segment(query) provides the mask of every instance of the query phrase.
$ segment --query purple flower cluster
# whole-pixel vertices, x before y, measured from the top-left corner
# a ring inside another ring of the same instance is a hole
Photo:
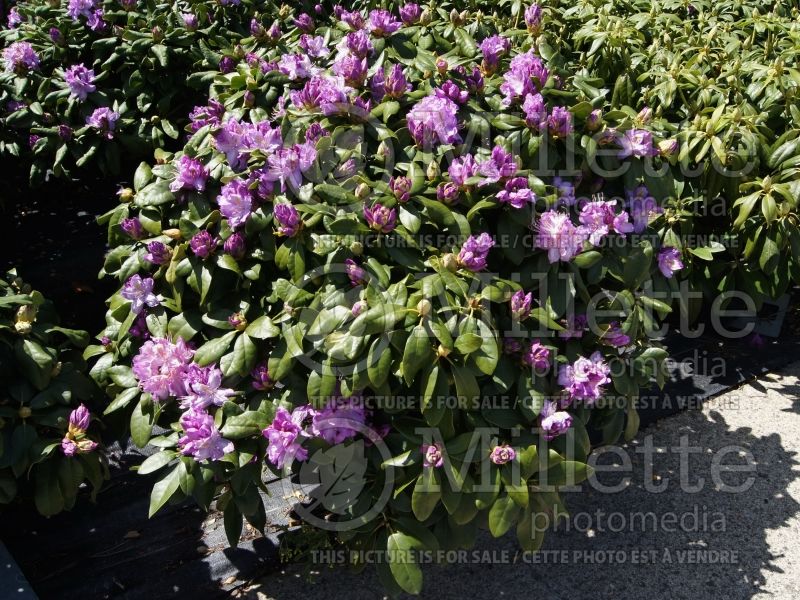
[[[604,361],[599,351],[595,351],[590,357],[579,357],[571,364],[562,365],[559,370],[558,382],[564,389],[568,402],[582,400],[590,405],[597,401],[603,394],[603,385],[610,383],[610,368]]]
[[[501,465],[506,464],[516,459],[517,454],[514,448],[507,444],[502,444],[494,447],[490,453],[489,457],[491,462],[496,465]]]
[[[145,392],[150,393],[155,401],[163,401],[170,397],[177,397],[186,395],[186,388],[184,384],[184,376],[189,366],[194,353],[180,337],[175,343],[165,338],[154,338],[145,342],[133,360],[132,367],[133,374],[139,381],[139,387]]]
[[[627,205],[633,222],[633,231],[636,233],[642,233],[646,229],[650,222],[655,216],[664,212],[653,197],[650,195],[646,186],[640,185],[635,190],[626,192]]]
[[[343,77],[334,77],[318,75],[308,80],[300,90],[290,92],[291,103],[297,108],[311,112],[319,110],[328,116],[335,113],[348,104],[348,93],[351,88],[346,85]]]
[[[159,298],[153,293],[154,281],[151,277],[142,278],[138,273],[130,277],[124,284],[120,294],[123,298],[131,302],[131,311],[135,314],[141,313],[145,306],[152,307],[158,306],[160,302]]]
[[[200,192],[205,190],[206,182],[210,174],[201,161],[183,154],[180,158],[176,166],[177,173],[175,178],[170,184],[169,188],[174,193],[184,189],[191,189]]]
[[[524,290],[519,290],[513,294],[510,300],[510,307],[512,315],[518,320],[522,320],[528,317],[530,313],[533,299],[533,295],[531,292],[525,293]]]
[[[13,42],[8,47],[3,50],[3,58],[5,65],[5,70],[8,72],[22,73],[39,68],[40,60],[38,55],[29,42]]]
[[[202,410],[188,410],[181,415],[180,424],[184,434],[178,441],[178,447],[182,454],[193,456],[196,461],[216,461],[222,459],[224,455],[234,451],[234,445],[231,441],[224,439],[215,425],[213,416]]]
[[[626,131],[619,140],[621,150],[619,153],[619,158],[635,157],[637,158],[650,157],[654,156],[658,153],[658,149],[654,146],[653,141],[652,133],[646,130],[636,129],[631,129]]]
[[[298,213],[295,207],[288,203],[279,203],[274,206],[273,213],[275,221],[278,226],[276,229],[278,234],[287,237],[294,237],[298,232],[302,223]]]
[[[438,144],[452,144],[461,142],[457,117],[458,105],[448,98],[443,98],[435,95],[431,95],[424,98],[414,105],[407,115],[407,126],[412,137],[418,146],[429,147]]]
[[[90,424],[91,418],[90,411],[82,404],[70,413],[68,420],[68,429],[61,442],[61,449],[63,454],[68,457],[72,457],[78,454],[85,454],[94,450],[98,444],[87,437],[86,434]]]
[[[395,18],[389,10],[381,9],[375,9],[370,12],[368,16],[367,28],[370,33],[377,37],[385,37],[390,35],[402,27],[403,23]]]
[[[293,460],[305,461],[308,457],[308,451],[301,445],[303,440],[312,436],[302,427],[308,416],[308,406],[297,407],[290,414],[284,407],[278,407],[273,421],[262,433],[268,441],[267,459],[280,470],[288,463],[290,464]]]
[[[221,215],[227,219],[229,224],[232,229],[237,229],[245,223],[252,213],[252,205],[253,201],[251,192],[246,181],[239,179],[233,179],[222,187],[220,194],[217,199]]]
[[[681,259],[681,254],[680,250],[674,247],[664,247],[659,252],[657,259],[659,269],[664,276],[668,278],[672,278],[675,272],[684,268],[684,265]]]
[[[235,390],[221,387],[222,373],[218,367],[212,365],[203,367],[191,363],[184,370],[182,376],[186,392],[181,397],[181,408],[197,411],[206,409],[211,406],[222,406]]]
[[[582,251],[586,235],[572,223],[568,213],[552,210],[543,213],[536,225],[536,236],[534,242],[534,246],[541,249],[547,250],[549,263],[554,263],[560,261],[567,262]]]
[[[484,57],[483,62],[484,69],[487,73],[491,73],[495,71],[499,64],[500,58],[509,52],[511,45],[510,40],[499,35],[494,35],[485,39],[480,43],[479,48]]]
[[[478,163],[477,167],[477,171],[482,177],[478,183],[478,187],[482,187],[499,181],[511,177],[515,175],[518,169],[518,165],[512,153],[507,151],[499,145],[494,147],[489,158]]]
[[[568,412],[559,410],[556,402],[546,400],[539,415],[539,426],[546,440],[550,441],[567,432],[573,424],[573,417]]]
[[[536,55],[534,49],[516,56],[511,61],[509,69],[503,76],[504,80],[499,89],[504,95],[504,104],[509,105],[516,100],[523,99],[529,94],[535,94],[544,86],[549,76],[549,72],[541,59]]]
[[[118,113],[107,107],[99,107],[86,119],[86,124],[98,130],[99,133],[108,139],[112,139],[115,131],[117,122],[120,116]]]
[[[423,455],[423,467],[438,468],[444,465],[444,461],[443,448],[437,443],[428,445],[423,443],[420,450]]]
[[[586,203],[582,208],[578,218],[582,225],[581,229],[591,244],[597,246],[606,235],[613,232],[623,234],[633,232],[633,226],[630,222],[628,213],[624,210],[617,214],[614,209],[617,200],[605,201],[600,200]]]
[[[390,208],[379,203],[375,203],[371,208],[366,206],[364,208],[364,216],[370,228],[378,232],[385,233],[389,233],[395,229],[397,218],[397,212],[394,208]]]
[[[496,244],[488,233],[482,233],[478,236],[469,236],[462,246],[458,256],[458,263],[467,269],[476,272],[486,268],[488,254],[491,248]]]
[[[64,71],[64,79],[70,91],[70,95],[78,100],[83,101],[87,98],[89,93],[96,91],[96,87],[94,84],[95,74],[93,70],[86,67],[82,64],[75,64]]]
[[[550,349],[543,345],[540,340],[537,339],[532,341],[523,357],[523,362],[534,369],[543,371],[548,369],[551,365],[551,353]]]

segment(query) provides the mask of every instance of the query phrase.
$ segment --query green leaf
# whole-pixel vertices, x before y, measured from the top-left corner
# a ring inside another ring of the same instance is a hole
[[[412,495],[412,510],[414,514],[419,521],[424,521],[433,513],[441,498],[441,488],[439,484],[438,470],[434,467],[426,467],[417,479]]]
[[[131,415],[130,424],[131,438],[138,448],[142,448],[146,446],[150,439],[154,422],[152,411],[152,402],[143,398],[136,405]]]
[[[183,463],[179,462],[177,466],[154,485],[151,493],[148,517],[152,517],[161,507],[165,505],[172,496],[179,488],[181,478],[185,470]]]
[[[201,366],[205,366],[217,362],[222,356],[228,348],[233,338],[237,336],[238,332],[234,330],[227,333],[220,337],[208,341],[197,349],[194,358],[195,362]]]
[[[137,472],[142,475],[152,473],[157,471],[171,462],[175,457],[175,453],[171,451],[162,451],[148,457],[140,466]]]
[[[465,355],[472,353],[479,349],[483,343],[483,339],[477,334],[468,332],[461,335],[455,340],[455,348],[460,352]]]
[[[266,339],[276,337],[280,334],[280,329],[274,324],[269,316],[264,315],[249,323],[246,329],[245,333],[252,338],[261,339]]]
[[[223,437],[227,439],[239,439],[257,435],[270,424],[272,418],[269,414],[258,411],[247,411],[238,415],[231,415],[227,417],[221,430]]]
[[[416,560],[416,552],[422,549],[420,541],[404,533],[396,532],[388,537],[387,546],[387,557],[392,575],[399,586],[406,592],[410,594],[420,594],[422,587],[422,572]]]
[[[402,369],[404,379],[409,386],[412,383],[417,372],[424,366],[433,360],[434,355],[430,340],[424,326],[418,324],[412,331],[406,343],[402,361]]]
[[[520,508],[518,504],[508,496],[497,498],[489,512],[489,527],[491,534],[495,537],[500,537],[506,533],[513,525],[516,521],[520,513]]]
[[[224,527],[228,543],[231,547],[236,548],[240,540],[243,528],[243,519],[242,514],[234,502],[229,501],[225,507],[223,513]]]

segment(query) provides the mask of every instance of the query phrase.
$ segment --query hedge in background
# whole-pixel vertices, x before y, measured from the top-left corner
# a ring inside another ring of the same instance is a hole
[[[382,579],[392,590],[420,592],[421,574],[413,550],[470,547],[479,525],[500,536],[514,527],[523,549],[537,550],[543,534],[532,522],[563,510],[555,487],[586,478],[590,430],[608,444],[637,432],[638,419],[633,402],[641,387],[662,380],[665,352],[648,337],[671,308],[662,298],[675,291],[685,255],[653,234],[664,213],[643,188],[621,179],[597,181],[580,140],[601,132],[608,167],[666,162],[645,117],[630,109],[601,113],[605,99],[589,95],[557,61],[545,60],[539,44],[540,12],[533,6],[523,15],[450,15],[409,4],[395,12],[338,10],[329,18],[300,15],[276,48],[253,44],[231,72],[213,81],[214,99],[192,112],[193,135],[184,149],[154,166],[140,165],[125,201],[103,217],[113,245],[103,270],[122,286],[110,300],[103,343],[86,351],[99,357],[91,372],[113,399],[106,412],[126,412],[134,442],[162,449],[143,463],[140,473],[161,472],[151,496],[151,512],[188,496],[224,511],[229,542],[238,542],[243,517],[260,530],[267,522],[259,492],[267,475],[315,471],[337,479],[344,463],[364,477],[365,487],[347,485],[346,500],[323,505],[321,519],[338,531],[330,541],[355,549],[386,551],[390,561],[377,566]],[[571,178],[537,174],[541,168],[565,171],[577,159]],[[436,427],[439,438],[419,433]],[[379,514],[365,510],[383,502]]]
[[[121,161],[136,161],[151,155],[154,148],[176,148],[195,98],[206,96],[209,81],[220,71],[228,71],[238,41],[256,38],[269,45],[282,34],[274,4],[246,2],[192,2],[180,5],[147,0],[47,2],[43,0],[22,1],[9,16],[8,29],[0,33],[5,71],[0,76],[0,110],[4,134],[0,144],[0,151],[23,158],[24,164],[31,163],[30,182],[39,183],[50,169],[57,176],[76,176],[85,165],[84,175],[96,170],[108,175],[119,175]]]
[[[0,410],[0,504],[10,504],[19,494],[24,501],[33,496],[37,510],[48,517],[74,505],[79,488],[85,480],[91,484],[93,498],[107,476],[106,460],[96,441],[97,427],[83,402],[97,399],[98,391],[93,381],[86,376],[86,365],[80,354],[88,341],[88,333],[59,327],[52,305],[11,271],[0,283]]]

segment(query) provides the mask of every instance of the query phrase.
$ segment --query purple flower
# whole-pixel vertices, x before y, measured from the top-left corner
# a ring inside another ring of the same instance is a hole
[[[489,457],[492,463],[496,465],[502,465],[513,461],[516,457],[516,450],[507,444],[502,444],[494,447],[491,452]]]
[[[527,94],[523,103],[522,108],[525,113],[525,121],[528,126],[536,132],[540,132],[547,126],[548,118],[547,110],[545,104],[544,99],[540,93]]]
[[[181,15],[185,28],[190,31],[195,31],[198,27],[198,18],[195,14],[191,13],[182,13]]]
[[[537,339],[532,341],[523,357],[524,363],[538,370],[547,370],[551,365],[551,350],[541,344],[540,340]]]
[[[225,253],[230,255],[236,260],[242,259],[246,253],[246,242],[244,234],[237,231],[225,240],[223,248]]]
[[[277,21],[274,21],[267,33],[270,40],[275,43],[275,42],[279,41],[282,36],[282,33],[279,25]]]
[[[361,30],[364,26],[366,22],[363,16],[357,11],[346,11],[342,10],[339,17],[341,21],[350,26],[354,30]]]
[[[7,22],[8,28],[13,29],[17,27],[20,24],[25,21],[24,17],[19,13],[17,7],[15,6],[10,9],[8,13]]]
[[[252,195],[247,183],[240,179],[234,179],[223,186],[217,200],[221,215],[228,219],[229,224],[232,229],[236,229],[245,224],[252,212]]]
[[[410,178],[402,176],[398,177],[391,177],[388,185],[398,202],[405,203],[410,199],[410,191],[412,187],[412,182]]]
[[[303,413],[299,413],[296,408],[291,415],[284,407],[278,407],[273,421],[262,433],[268,441],[267,457],[271,463],[280,469],[295,459],[305,461],[308,457],[308,451],[301,446],[303,439],[309,436],[301,428],[300,424],[296,422]]]
[[[384,84],[384,91],[387,96],[395,99],[400,98],[408,91],[410,91],[412,86],[406,80],[403,70],[402,65],[396,64],[390,68]]]
[[[103,30],[107,27],[107,23],[103,20],[104,12],[102,9],[98,8],[89,15],[87,19],[87,24],[92,31],[98,32]]]
[[[198,411],[213,406],[222,406],[230,396],[234,395],[234,389],[221,388],[222,374],[221,370],[214,366],[201,367],[192,363],[184,372],[184,383],[187,393],[181,397],[181,408]]]
[[[33,149],[38,141],[43,138],[41,138],[41,136],[34,134],[30,134],[28,140],[28,144],[31,149]]]
[[[623,331],[619,323],[619,322],[610,322],[609,327],[601,337],[600,341],[604,344],[619,348],[620,347],[628,346],[631,341],[630,337]]]
[[[572,115],[567,108],[560,106],[555,106],[547,120],[548,130],[551,136],[555,138],[562,139],[566,138],[569,134],[573,132]]]
[[[484,90],[485,82],[483,75],[478,67],[474,67],[471,74],[465,76],[465,81],[469,90],[474,93],[480,93]]]
[[[504,337],[502,341],[503,347],[503,353],[511,355],[516,354],[522,351],[522,345],[520,341],[515,338],[508,337]]]
[[[370,207],[364,206],[364,215],[369,227],[376,231],[384,233],[388,233],[396,228],[397,213],[394,208],[389,208],[381,204],[377,203]]]
[[[136,274],[130,277],[124,284],[120,294],[125,299],[131,301],[131,311],[135,314],[139,314],[145,306],[152,307],[158,306],[160,302],[158,297],[153,293],[154,281],[151,277],[143,278]]]
[[[535,55],[534,49],[516,56],[511,60],[509,71],[504,74],[504,80],[499,89],[505,95],[504,104],[509,105],[515,100],[537,92],[542,88],[548,79],[549,73],[541,59]]]
[[[312,426],[311,430],[314,435],[323,439],[330,444],[339,444],[356,436],[366,423],[366,409],[359,398],[333,398],[324,409],[315,412],[312,416]]]
[[[120,221],[120,227],[124,233],[134,240],[140,240],[144,235],[144,230],[139,218],[125,218]]]
[[[210,99],[208,106],[195,106],[189,116],[191,123],[191,130],[194,132],[207,125],[216,126],[220,124],[225,111],[224,107],[221,103],[214,99]]]
[[[325,38],[321,36],[310,36],[306,34],[300,36],[300,45],[308,54],[311,58],[321,58],[329,55],[330,51],[327,47],[325,42]]]
[[[667,278],[673,278],[674,272],[684,268],[684,264],[682,263],[680,250],[674,247],[665,247],[660,250],[657,258],[658,266],[662,274]]]
[[[640,185],[635,190],[626,192],[627,199],[627,203],[633,223],[633,231],[636,233],[642,233],[647,227],[651,219],[658,214],[663,213],[663,209],[658,205],[656,201],[650,194],[646,186]]]
[[[147,324],[146,317],[146,313],[142,311],[134,320],[129,330],[130,335],[134,338],[140,339],[144,341],[150,339],[150,333]]]
[[[68,425],[69,430],[77,434],[80,433],[85,433],[88,429],[91,418],[90,411],[82,403],[80,406],[72,411],[69,416]]]
[[[361,58],[367,57],[374,49],[372,42],[368,34],[362,30],[349,33],[345,36],[337,47],[341,55],[351,54]]]
[[[402,21],[405,25],[411,25],[417,22],[421,14],[421,10],[418,4],[413,3],[409,3],[399,8],[399,14]]]
[[[38,55],[34,50],[31,44],[27,42],[14,42],[3,50],[3,57],[5,64],[5,70],[8,72],[14,72],[20,74],[30,70],[34,70],[39,68],[40,60]]]
[[[176,165],[177,173],[176,178],[171,182],[169,187],[172,192],[177,192],[182,189],[193,189],[199,192],[204,190],[209,173],[201,161],[190,157],[186,155],[182,155]]]
[[[278,235],[290,237],[294,237],[300,229],[302,222],[295,207],[288,203],[279,203],[274,206],[273,213],[275,221],[278,225],[277,230]]]
[[[510,41],[499,35],[495,35],[485,39],[480,43],[479,47],[484,57],[483,65],[485,70],[490,73],[496,69],[499,63],[500,58],[510,50]]]
[[[139,387],[145,392],[150,393],[155,401],[162,401],[171,396],[183,396],[186,392],[184,381],[184,373],[192,358],[194,353],[180,337],[175,344],[164,338],[154,338],[145,342],[140,349],[138,354],[133,358],[132,369],[134,375],[139,381]]]
[[[461,139],[458,132],[458,123],[457,118],[458,106],[451,100],[432,95],[424,98],[414,105],[407,115],[407,123],[409,131],[415,142],[418,146],[429,147],[439,143],[444,144],[460,143]]]
[[[209,257],[216,248],[216,242],[207,230],[202,230],[196,234],[190,239],[189,244],[192,251],[198,258],[205,259]]]
[[[513,208],[520,209],[529,203],[535,203],[536,197],[533,191],[529,188],[527,179],[523,177],[516,177],[507,181],[505,185],[505,189],[498,192],[497,197],[500,202],[510,204]]]
[[[308,126],[308,128],[305,133],[305,138],[307,143],[314,144],[323,137],[329,136],[330,134],[327,130],[322,127],[319,123],[315,122]]]
[[[587,404],[593,404],[603,395],[603,384],[610,383],[610,369],[604,361],[600,352],[596,351],[589,358],[580,357],[573,363],[560,366],[557,383],[565,388],[565,392],[570,402],[583,399]]]
[[[64,37],[60,30],[54,26],[49,29],[49,36],[52,42],[57,45],[62,45],[64,42]]]
[[[310,77],[313,73],[313,67],[308,56],[304,54],[294,54],[292,55],[283,55],[277,64],[279,70],[291,80],[304,79]]]
[[[339,107],[348,103],[346,88],[343,77],[334,78],[319,76],[314,76],[306,82],[301,90],[290,92],[291,103],[297,108],[312,111],[319,109],[325,114],[334,114]]]
[[[646,130],[634,129],[630,129],[625,132],[623,136],[619,141],[621,148],[618,158],[635,157],[644,157],[655,156],[657,150],[654,146],[651,132]]]
[[[454,159],[448,169],[448,173],[452,182],[462,189],[468,187],[467,181],[478,173],[478,167],[472,155],[468,154],[462,157]]]
[[[424,467],[431,467],[436,468],[441,467],[444,463],[444,459],[442,449],[440,445],[436,443],[430,445],[424,444],[421,447],[421,452],[423,455],[423,463]]]
[[[582,230],[588,237],[589,242],[593,245],[598,246],[603,237],[613,232],[624,234],[633,232],[633,226],[629,221],[628,213],[623,211],[616,215],[614,210],[616,200],[609,201],[594,201],[586,203],[582,208],[579,217],[582,226]]]
[[[566,340],[573,339],[582,339],[584,331],[588,328],[588,317],[584,314],[576,314],[565,323],[565,329],[559,332],[559,337]]]
[[[69,88],[70,96],[81,101],[85,100],[88,95],[98,89],[94,84],[94,70],[88,69],[83,65],[79,65],[73,65],[64,72],[64,80]]]
[[[540,413],[539,418],[539,426],[546,440],[550,441],[567,432],[573,424],[573,417],[567,411],[558,411],[556,403],[552,401],[546,400]]]
[[[315,30],[315,25],[314,21],[312,17],[306,13],[302,13],[294,20],[294,24],[297,28],[306,33],[311,33]]]
[[[529,31],[533,32],[537,32],[540,27],[542,19],[542,7],[534,2],[524,11],[524,20]]]
[[[479,187],[495,183],[504,178],[512,177],[518,171],[518,165],[512,153],[506,151],[505,149],[498,145],[493,148],[490,158],[478,164],[478,171],[483,177],[478,184]]]
[[[534,246],[548,251],[548,258],[550,263],[561,261],[567,262],[581,251],[586,238],[585,234],[578,230],[571,221],[568,214],[554,210],[550,210],[542,214],[536,226],[537,235],[534,241]]]
[[[90,422],[91,416],[85,405],[81,404],[78,408],[74,409],[69,415],[67,431],[61,442],[61,448],[64,455],[68,457],[72,457],[77,454],[85,454],[92,451],[97,447],[97,443],[87,438],[86,435]]]
[[[282,193],[286,191],[287,183],[296,191],[302,184],[302,173],[310,168],[316,159],[317,153],[313,145],[306,143],[286,148],[282,148],[268,158],[268,165],[264,175],[268,181],[280,181]]]
[[[553,181],[553,185],[556,189],[558,198],[556,206],[566,206],[570,207],[576,204],[575,186],[570,182],[559,177],[554,177]]]
[[[442,202],[448,205],[454,205],[460,200],[460,189],[454,182],[446,182],[437,186],[437,199]]]
[[[335,61],[332,67],[332,72],[336,75],[343,77],[347,85],[357,88],[362,86],[366,78],[368,67],[367,59],[352,54],[348,54]]]
[[[465,104],[469,98],[469,92],[462,90],[452,81],[449,80],[444,82],[440,88],[434,89],[434,93],[437,97],[449,99],[458,104]]]
[[[178,447],[183,455],[192,456],[198,461],[204,461],[208,460],[215,461],[222,459],[224,455],[234,451],[234,443],[223,438],[214,423],[214,417],[204,411],[187,410],[180,418],[180,424],[185,434],[178,441]]]
[[[235,69],[236,65],[236,61],[233,57],[225,56],[220,59],[219,64],[219,71],[224,74],[231,73]]]
[[[489,234],[483,232],[478,236],[469,236],[462,246],[458,256],[458,262],[464,267],[471,271],[479,271],[485,268],[488,254],[490,249],[496,244]]]
[[[390,35],[402,27],[402,22],[397,20],[388,10],[380,9],[376,9],[369,12],[367,28],[371,34],[377,37],[385,37]]]
[[[517,319],[521,320],[526,318],[530,315],[533,296],[531,292],[526,294],[523,290],[519,290],[513,294],[510,300],[510,306],[512,315]]]
[[[602,109],[595,109],[587,116],[586,121],[586,127],[588,130],[593,132],[599,129],[602,123]]]
[[[112,139],[115,128],[120,115],[107,107],[99,107],[88,117],[86,123],[90,126],[98,130],[102,135],[108,139]]]
[[[367,282],[367,272],[362,268],[352,259],[347,259],[344,261],[345,267],[345,271],[353,286],[358,286]]]
[[[162,265],[169,262],[171,254],[167,246],[161,242],[157,241],[152,241],[147,246],[147,252],[144,256],[145,260],[155,265]]]
[[[74,21],[78,21],[80,16],[87,18],[87,19],[92,16],[95,9],[95,0],[69,0],[67,11],[67,15]]]
[[[269,374],[267,362],[263,361],[256,366],[251,372],[250,375],[252,380],[251,384],[254,389],[261,391],[267,391],[273,388],[275,384]]]
[[[363,300],[358,300],[360,301],[356,301],[351,309],[351,314],[355,317],[359,316],[368,307],[367,302]]]

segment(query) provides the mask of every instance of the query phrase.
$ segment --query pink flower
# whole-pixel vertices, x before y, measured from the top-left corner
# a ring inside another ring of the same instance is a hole
[[[424,467],[440,468],[444,463],[444,459],[441,446],[436,443],[429,445],[423,444],[421,447],[421,451],[423,455],[423,463]]]
[[[574,363],[561,366],[559,370],[558,383],[565,388],[565,392],[570,402],[583,399],[587,404],[592,404],[600,398],[604,391],[602,386],[610,382],[610,367],[604,362],[600,352],[596,351],[589,358],[579,357]]]
[[[312,415],[311,434],[321,438],[330,444],[339,444],[356,436],[362,429],[366,421],[366,410],[359,398],[333,398],[326,407]]]
[[[181,408],[190,409],[197,411],[205,409],[211,406],[221,406],[235,393],[233,389],[221,388],[222,372],[215,366],[200,367],[193,364],[183,371],[184,383],[186,390],[186,395],[181,397]]]
[[[273,421],[262,433],[268,441],[267,457],[270,462],[280,469],[295,459],[302,461],[308,459],[308,451],[301,445],[304,438],[310,437],[301,427],[305,414],[295,409],[291,415],[284,407],[278,407]]]
[[[155,401],[162,401],[171,396],[182,396],[186,394],[186,388],[184,384],[184,375],[194,353],[180,337],[175,344],[164,338],[154,338],[145,342],[133,360],[132,369],[134,375],[139,381],[139,387],[144,391],[151,394]]]
[[[195,460],[200,461],[208,460],[215,461],[222,459],[224,455],[234,451],[234,444],[230,441],[223,438],[214,423],[214,417],[205,411],[187,410],[181,417],[179,422],[185,434],[178,441],[178,447],[182,454],[193,456]]]
[[[371,207],[364,206],[364,215],[367,222],[371,229],[383,233],[388,233],[394,230],[396,226],[397,214],[395,208],[389,208],[383,205],[377,203]]]
[[[407,115],[407,125],[411,135],[418,146],[428,147],[437,144],[448,144],[459,143],[461,139],[458,131],[459,127],[457,119],[458,105],[449,99],[431,95],[424,98],[414,105]]]
[[[176,167],[177,173],[176,177],[170,184],[170,191],[177,192],[182,189],[193,189],[199,192],[205,190],[206,182],[209,176],[209,172],[199,160],[183,155],[180,158]]]
[[[573,225],[568,214],[561,212],[550,210],[542,214],[536,226],[537,234],[534,243],[535,247],[547,250],[549,262],[554,263],[560,261],[568,262],[582,250],[586,235]]]
[[[232,229],[236,229],[243,226],[252,213],[252,195],[246,182],[240,179],[234,179],[223,186],[217,200],[221,214],[227,219]]]
[[[268,158],[268,164],[265,175],[267,181],[279,181],[281,185],[281,191],[286,192],[287,184],[296,191],[302,184],[302,173],[306,171],[313,165],[317,155],[315,147],[307,142],[287,148],[282,148]]]
[[[145,306],[154,307],[159,305],[159,298],[153,293],[154,281],[151,277],[143,278],[137,274],[130,277],[125,283],[120,293],[121,296],[127,300],[131,301],[131,311],[135,314],[139,314]]]
[[[514,448],[506,444],[498,445],[493,448],[490,454],[490,458],[491,462],[497,465],[502,465],[512,461],[516,458],[516,452]]]
[[[586,203],[582,208],[579,216],[579,220],[583,226],[583,231],[587,234],[590,244],[597,246],[604,237],[612,232],[623,234],[633,232],[633,226],[629,221],[628,213],[623,211],[617,215],[614,211],[616,200],[609,201],[594,201]]]

